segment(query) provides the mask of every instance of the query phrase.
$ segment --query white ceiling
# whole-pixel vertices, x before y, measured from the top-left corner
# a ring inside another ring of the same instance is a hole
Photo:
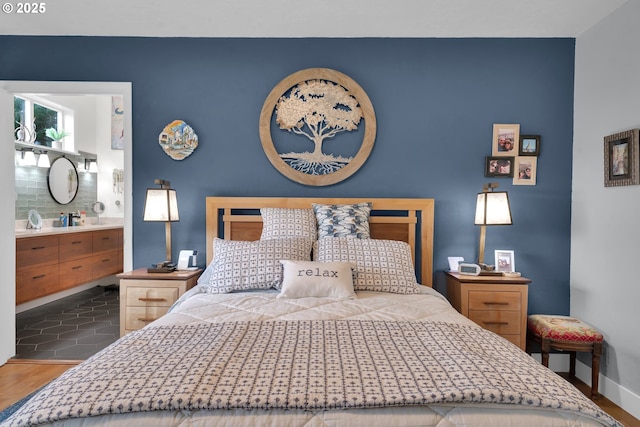
[[[9,0],[3,7],[14,6],[12,13],[0,13],[0,34],[29,35],[78,35],[176,37],[457,37],[576,37],[629,0],[313,0],[52,0],[43,2],[46,8],[43,14],[18,14],[15,9],[19,2]]]

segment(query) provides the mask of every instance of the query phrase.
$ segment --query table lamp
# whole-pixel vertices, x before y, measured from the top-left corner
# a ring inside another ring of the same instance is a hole
[[[478,263],[483,270],[487,270],[487,266],[484,262],[484,257],[486,230],[486,226],[491,225],[512,225],[512,219],[510,209],[508,194],[506,191],[496,192],[498,191],[492,191],[500,185],[497,183],[488,183],[483,186],[483,191],[477,194],[477,199],[475,219],[475,225],[480,225],[480,238],[478,259]]]
[[[166,259],[162,263],[156,264],[156,268],[148,269],[151,272],[160,272],[163,270],[172,271],[172,268],[165,268],[171,264],[172,253],[171,246],[171,222],[179,221],[179,216],[176,191],[170,188],[170,182],[165,180],[155,179],[154,183],[161,186],[158,188],[147,188],[146,195],[143,220],[154,222],[165,222],[166,248]]]

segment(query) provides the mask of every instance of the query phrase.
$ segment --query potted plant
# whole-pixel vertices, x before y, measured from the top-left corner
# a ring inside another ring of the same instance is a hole
[[[49,128],[45,130],[46,136],[52,139],[52,148],[60,149],[62,148],[62,144],[61,140],[65,137],[71,134],[62,129],[58,130],[54,128]]]

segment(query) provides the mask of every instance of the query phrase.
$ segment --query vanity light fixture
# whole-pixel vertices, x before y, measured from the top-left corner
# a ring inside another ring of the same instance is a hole
[[[143,221],[165,222],[166,254],[165,261],[156,265],[154,271],[159,270],[171,263],[172,256],[171,245],[171,222],[175,222],[179,221],[179,216],[176,191],[170,188],[170,182],[165,180],[155,179],[154,183],[161,186],[158,188],[148,188],[146,192]]]
[[[478,264],[485,269],[484,257],[486,230],[486,226],[491,225],[512,225],[512,220],[509,202],[508,193],[505,191],[498,192],[493,190],[500,185],[497,183],[488,183],[483,186],[483,191],[477,194],[477,200],[475,218],[475,225],[480,225],[480,240],[479,245]]]
[[[30,150],[24,150],[21,155],[22,161],[22,165],[25,166],[36,166],[37,163],[36,160],[34,152]]]
[[[84,163],[84,170],[87,171],[91,173],[96,173],[98,172],[97,159],[87,158],[85,158]]]
[[[46,152],[39,153],[37,166],[40,167],[44,168],[48,168],[50,167],[50,163],[48,155]]]

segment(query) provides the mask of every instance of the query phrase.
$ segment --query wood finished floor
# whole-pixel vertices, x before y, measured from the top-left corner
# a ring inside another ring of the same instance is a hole
[[[71,367],[76,365],[82,361],[44,360],[27,360],[11,359],[4,365],[0,367],[0,410],[7,407],[56,378]],[[626,427],[640,427],[640,421],[604,397],[594,400],[601,408],[619,421]],[[569,380],[581,391],[587,395],[590,393],[590,387],[579,380]],[[560,374],[568,379],[568,375]]]

